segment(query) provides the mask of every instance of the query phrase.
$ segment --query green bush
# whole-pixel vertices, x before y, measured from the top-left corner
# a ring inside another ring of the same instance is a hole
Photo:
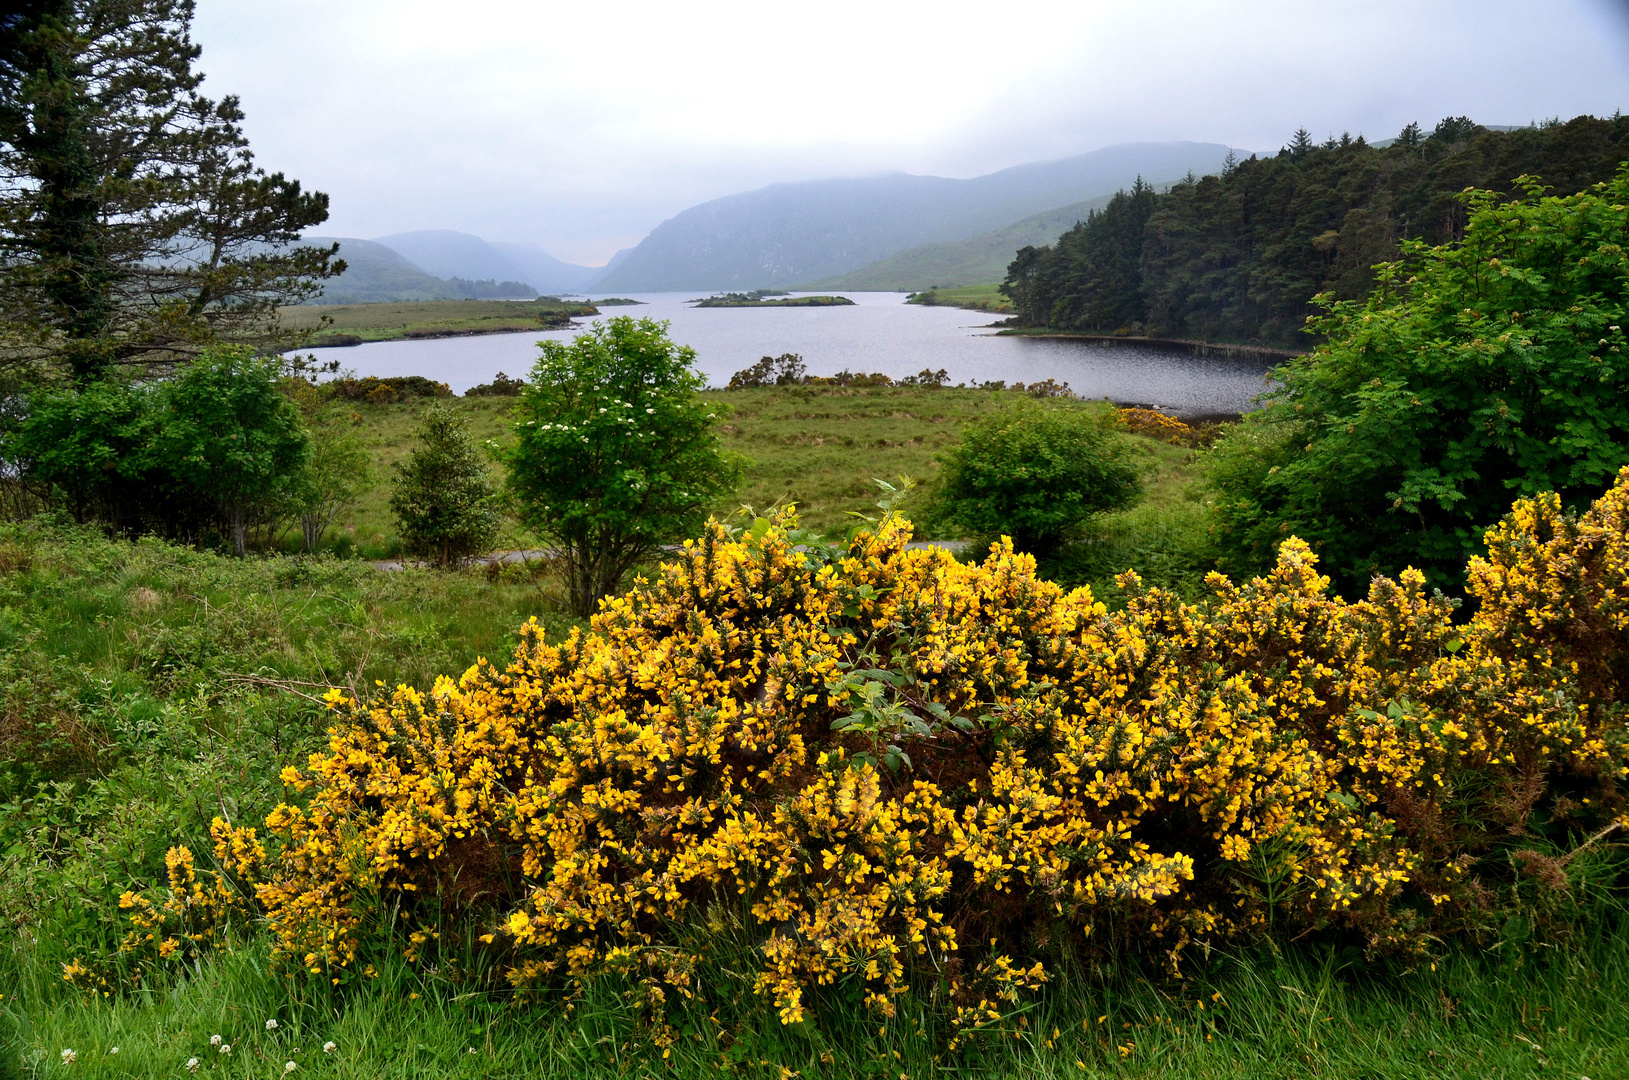
[[[277,361],[257,358],[245,347],[209,349],[172,379],[147,385],[111,378],[84,387],[40,391],[31,398],[26,413],[6,436],[5,453],[25,480],[38,484],[80,521],[97,521],[122,532],[152,532],[197,540],[217,531],[227,536],[238,555],[244,553],[251,530],[269,534],[292,510],[312,449],[297,408],[280,389]]]
[[[515,444],[500,454],[508,469],[506,487],[523,521],[558,552],[567,577],[571,609],[580,615],[592,614],[600,597],[614,591],[629,570],[666,544],[698,534],[709,506],[735,487],[740,470],[721,448],[715,406],[698,397],[706,379],[693,368],[694,350],[669,341],[666,323],[622,317],[598,324],[569,343],[541,342],[543,352],[516,407]]]
[[[939,458],[944,468],[931,514],[940,522],[982,537],[1011,536],[1017,549],[1047,557],[1081,533],[1094,514],[1130,507],[1143,493],[1136,467],[1126,460],[1096,412],[1075,408],[1046,408],[1030,406],[972,421],[962,431],[962,443]]]
[[[1504,205],[1489,191],[1468,194],[1469,220],[1461,245],[1404,244],[1404,258],[1379,270],[1380,284],[1365,301],[1331,302],[1310,328],[1329,337],[1325,345],[1277,370],[1274,399],[1221,441],[1215,458],[1216,520],[1229,571],[1246,572],[1269,564],[1278,543],[1292,533],[1310,542],[1342,585],[1361,589],[1370,576],[1416,565],[1441,588],[1456,585],[1462,565],[1514,498],[1555,490],[1569,508],[1583,507],[1629,459],[1629,379],[1622,352],[1629,305],[1629,256],[1622,245],[1629,228],[1629,169],[1610,182],[1566,198],[1543,197],[1537,181],[1524,180],[1528,198]]]
[[[429,561],[440,567],[452,567],[489,551],[499,529],[494,487],[487,474],[485,462],[469,433],[466,420],[446,406],[437,404],[428,409],[419,430],[420,443],[398,469],[389,506],[397,517],[404,548],[409,555]]]

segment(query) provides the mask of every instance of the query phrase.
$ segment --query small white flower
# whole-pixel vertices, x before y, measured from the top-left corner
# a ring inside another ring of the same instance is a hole
[[[286,1062],[283,1070],[284,1074],[291,1073],[296,1070],[297,1066],[294,1061],[291,1060]]]
[[[223,1040],[222,1036],[218,1034],[213,1034],[210,1039],[210,1044],[213,1046],[218,1046],[222,1044]]]
[[[231,1045],[223,1043],[220,1047],[220,1053],[224,1055],[230,1054],[232,1051]]]
[[[117,1055],[120,1049],[117,1045],[110,1048],[109,1053],[111,1055]]]
[[[476,1049],[473,1047],[468,1047],[468,1054],[473,1055],[477,1053]]]
[[[61,1059],[64,1064],[71,1064],[77,1060],[77,1052],[70,1048],[61,1050]]]
[[[196,1057],[191,1057],[185,1064],[185,1068],[190,1072],[196,1072],[200,1065],[200,1060]]]
[[[272,1019],[268,1019],[265,1023],[266,1030],[271,1031],[277,1030],[278,1026],[278,1021],[274,1018]]]
[[[337,1044],[332,1041],[328,1041],[323,1045],[322,1049],[325,1054],[332,1054],[337,1048]]]

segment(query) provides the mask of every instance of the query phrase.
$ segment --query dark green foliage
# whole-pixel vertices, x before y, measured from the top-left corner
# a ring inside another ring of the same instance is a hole
[[[1097,414],[1081,409],[1027,407],[970,422],[963,430],[961,444],[939,458],[945,468],[935,495],[934,517],[980,537],[1011,536],[1017,548],[1044,557],[1053,554],[1066,541],[1078,536],[1093,514],[1130,507],[1143,493],[1137,470],[1121,455]]]
[[[464,393],[464,397],[509,397],[518,396],[526,385],[525,380],[508,377],[504,372],[499,371],[491,383],[481,384],[468,388]]]
[[[35,373],[40,366],[87,382],[121,363],[172,363],[189,359],[208,341],[248,341],[264,345],[294,344],[277,329],[277,307],[319,294],[319,280],[344,269],[331,259],[335,249],[297,246],[301,231],[327,218],[327,197],[257,167],[239,125],[244,117],[234,97],[213,100],[199,95],[198,48],[190,40],[191,0],[57,0],[33,4],[9,20],[0,84],[0,360]]]
[[[216,347],[169,381],[140,385],[113,377],[79,388],[39,391],[5,440],[5,454],[17,466],[22,481],[36,486],[82,521],[98,521],[121,533],[151,532],[197,540],[219,530],[242,555],[252,529],[266,534],[288,511],[310,456],[310,439],[292,402],[280,391],[276,361],[255,358],[243,347]]]
[[[427,410],[419,434],[421,442],[398,469],[389,505],[399,521],[401,536],[406,553],[446,569],[489,551],[499,529],[494,486],[487,475],[485,460],[469,434],[467,420],[439,403]]]
[[[1386,149],[1346,136],[1318,145],[1303,131],[1279,155],[1231,163],[1221,175],[1185,180],[1142,204],[1129,192],[1048,247],[1023,249],[1012,264],[1003,290],[1013,298],[1017,325],[1097,331],[1136,327],[1151,335],[1299,347],[1308,318],[1318,314],[1311,297],[1329,291],[1339,299],[1361,299],[1374,284],[1374,264],[1397,258],[1400,242],[1413,239],[1439,244],[1459,241],[1467,219],[1461,192],[1474,185],[1512,198],[1520,193],[1514,178],[1526,174],[1541,176],[1558,194],[1574,193],[1611,177],[1628,153],[1629,118],[1598,119],[1584,115],[1571,121],[1506,132],[1489,131],[1463,118],[1444,119],[1428,137],[1414,125]]]
[[[694,351],[668,340],[666,323],[621,317],[598,324],[569,343],[541,341],[542,354],[516,407],[515,443],[501,454],[508,469],[506,487],[523,521],[556,549],[566,572],[572,611],[582,615],[593,613],[600,597],[614,590],[630,568],[662,546],[697,534],[710,504],[734,488],[740,471],[721,449],[714,410],[698,396],[706,381],[693,367]]]
[[[408,397],[440,398],[453,396],[447,383],[437,382],[421,376],[376,377],[370,376],[362,379],[338,379],[322,384],[323,392],[341,399],[381,404],[393,403]]]
[[[1622,245],[1629,232],[1628,168],[1611,182],[1570,197],[1543,197],[1535,181],[1520,202],[1484,191],[1464,199],[1467,221],[1460,245],[1404,244],[1403,259],[1380,269],[1380,285],[1365,302],[1320,298],[1328,310],[1313,323],[1328,343],[1277,370],[1278,390],[1268,407],[1250,416],[1219,445],[1215,467],[1216,517],[1233,572],[1261,567],[1282,538],[1293,533],[1311,542],[1344,586],[1361,591],[1373,573],[1393,574],[1412,563],[1443,588],[1457,587],[1466,558],[1480,550],[1482,532],[1501,518],[1515,498],[1555,490],[1569,507],[1585,507],[1629,460],[1629,377],[1622,352],[1629,313],[1629,260]]]

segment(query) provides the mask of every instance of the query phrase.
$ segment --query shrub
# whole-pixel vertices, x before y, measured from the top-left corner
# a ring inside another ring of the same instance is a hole
[[[373,404],[390,404],[408,397],[442,398],[452,396],[449,386],[420,376],[380,377],[369,376],[361,379],[336,379],[322,385],[326,391],[344,400],[363,401]]]
[[[963,427],[961,443],[939,458],[945,468],[936,494],[935,514],[944,522],[984,537],[1009,535],[1020,550],[1048,556],[1079,531],[1094,513],[1129,507],[1142,493],[1138,474],[1110,442],[1110,435],[1094,413],[1082,410],[1029,407],[980,418]]]
[[[499,396],[504,397],[518,396],[527,385],[524,379],[512,379],[500,370],[491,383],[472,386],[463,393],[465,397]]]
[[[311,453],[310,438],[293,403],[281,392],[277,361],[257,358],[244,347],[210,348],[169,380],[139,385],[111,377],[82,388],[39,391],[6,441],[6,452],[26,478],[52,489],[80,521],[96,520],[124,532],[152,531],[197,539],[214,529],[224,530],[237,554],[243,554],[251,529],[269,530],[275,520],[288,514]]]
[[[732,375],[728,385],[730,389],[753,388],[773,385],[781,386],[802,384],[806,379],[806,366],[801,356],[794,353],[784,353],[777,357],[765,356],[757,363]]]
[[[429,560],[439,567],[451,567],[490,550],[499,528],[494,486],[488,476],[485,461],[469,434],[466,421],[447,406],[437,404],[427,409],[418,433],[421,443],[398,468],[389,507],[397,517],[404,548],[410,556]]]
[[[1629,168],[1612,181],[1567,198],[1545,198],[1537,181],[1522,180],[1529,197],[1505,204],[1490,192],[1470,193],[1464,242],[1436,248],[1405,242],[1402,259],[1380,268],[1378,285],[1365,301],[1331,302],[1309,327],[1329,340],[1273,373],[1278,386],[1268,407],[1249,415],[1222,444],[1215,476],[1217,527],[1233,567],[1250,569],[1270,560],[1277,544],[1292,533],[1310,542],[1343,584],[1361,591],[1370,575],[1417,565],[1436,586],[1451,587],[1484,530],[1498,520],[1513,497],[1555,490],[1568,508],[1579,509],[1629,460],[1629,370],[1623,362],[1624,324],[1629,318],[1629,261],[1621,242],[1629,226]]]
[[[1265,930],[1353,938],[1370,953],[1415,957],[1448,934],[1490,943],[1513,926],[1552,941],[1578,912],[1591,849],[1628,823],[1629,730],[1621,696],[1629,633],[1629,470],[1585,516],[1567,516],[1553,495],[1520,502],[1469,570],[1478,611],[1463,625],[1416,571],[1377,581],[1357,604],[1332,597],[1305,543],[1287,541],[1271,574],[1240,585],[1213,574],[1211,599],[1191,605],[1125,577],[1131,600],[1121,613],[1035,578],[1033,558],[996,544],[982,565],[959,565],[941,549],[906,550],[910,524],[890,518],[830,560],[796,548],[786,516],[735,536],[715,522],[654,579],[606,605],[591,626],[551,645],[531,623],[512,659],[366,704],[335,689],[327,699],[340,718],[326,752],[282,776],[296,797],[268,817],[273,843],[236,833],[237,866],[267,865],[257,892],[284,963],[345,980],[371,964],[361,936],[382,905],[402,914],[413,956],[456,932],[442,914],[476,902],[494,905],[483,936],[514,987],[543,989],[606,972],[625,975],[659,1019],[663,994],[706,997],[693,928],[734,897],[758,948],[758,988],[793,1024],[838,982],[888,1016],[913,980],[964,1025],[991,1024],[1056,955],[1166,957],[1257,939]]]
[[[523,521],[554,547],[565,569],[571,609],[582,616],[592,613],[601,597],[616,589],[628,571],[663,545],[693,534],[704,520],[706,507],[734,487],[739,471],[720,446],[715,413],[698,396],[706,381],[693,367],[694,350],[673,344],[666,336],[666,323],[622,317],[599,323],[569,344],[541,341],[542,355],[516,407],[515,443],[500,454],[508,469],[506,487]]]

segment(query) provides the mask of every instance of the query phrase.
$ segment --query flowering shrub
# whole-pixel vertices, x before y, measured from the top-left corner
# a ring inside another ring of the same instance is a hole
[[[1494,932],[1512,913],[1554,911],[1602,838],[1628,823],[1629,729],[1617,694],[1629,655],[1629,469],[1585,516],[1567,517],[1552,496],[1521,502],[1469,570],[1477,612],[1463,624],[1413,570],[1349,603],[1331,595],[1306,544],[1286,541],[1271,574],[1240,585],[1212,574],[1213,599],[1192,605],[1123,575],[1130,600],[1123,612],[1035,577],[1033,559],[1001,542],[981,565],[961,565],[941,549],[905,550],[911,525],[892,516],[835,555],[795,547],[789,514],[737,534],[714,522],[653,579],[604,602],[590,629],[551,644],[532,622],[512,658],[365,704],[333,690],[330,748],[283,777],[296,797],[267,820],[279,846],[256,892],[283,958],[335,979],[366,964],[363,927],[381,905],[401,909],[412,956],[433,945],[438,911],[494,912],[481,936],[516,989],[540,989],[605,972],[626,974],[655,1015],[671,995],[699,996],[707,927],[737,910],[755,946],[757,988],[789,1024],[802,1019],[824,987],[845,982],[886,1017],[910,984],[945,991],[954,1021],[971,1028],[997,1021],[1059,951],[1149,950],[1176,964],[1186,950],[1276,930],[1357,934],[1372,952],[1418,953],[1433,934]]]
[[[1113,420],[1115,426],[1133,433],[1147,436],[1176,445],[1194,445],[1198,439],[1198,433],[1186,423],[1177,418],[1155,410],[1135,407],[1123,407],[1114,409]]]

